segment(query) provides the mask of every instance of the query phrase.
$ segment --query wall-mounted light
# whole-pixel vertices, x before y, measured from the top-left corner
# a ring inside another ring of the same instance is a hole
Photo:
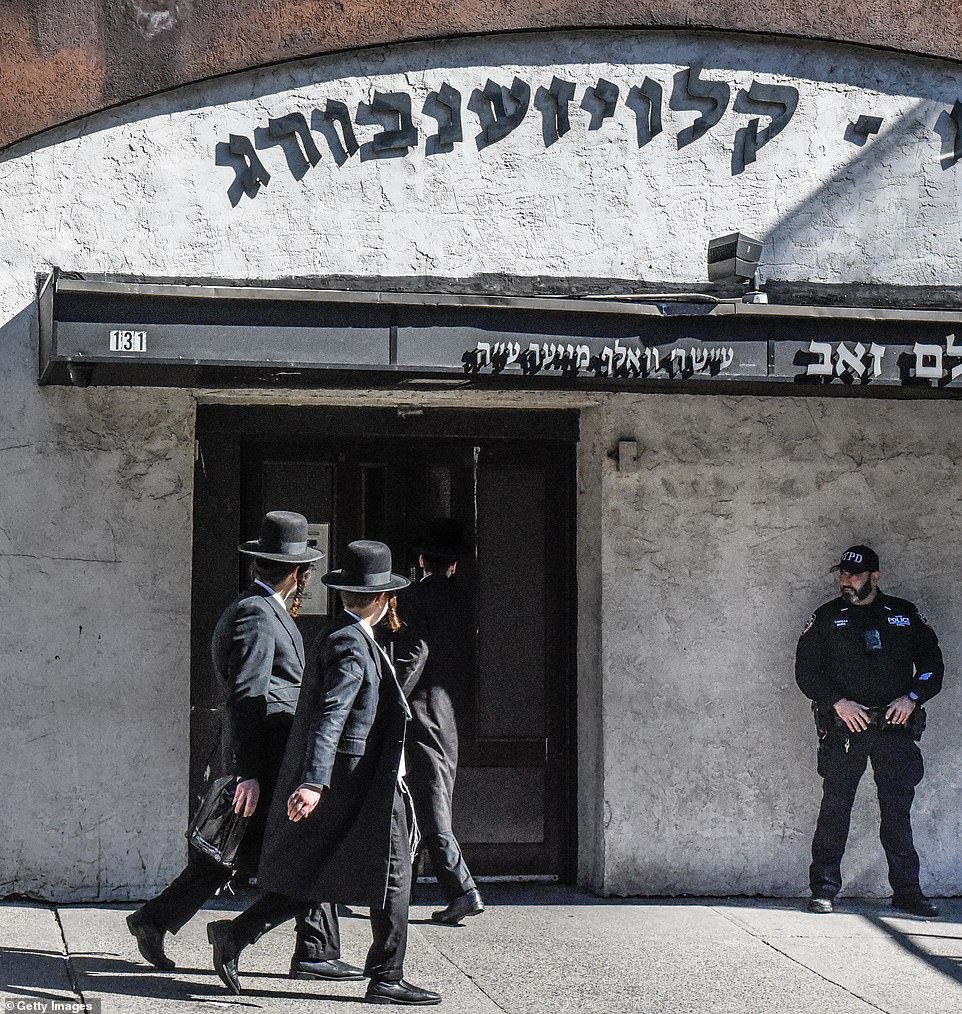
[[[708,275],[710,282],[736,281],[743,283],[752,283],[760,257],[762,246],[762,242],[737,232],[709,240],[707,253]]]
[[[94,368],[93,364],[70,362],[67,367],[71,384],[75,387],[79,387],[84,388],[89,386],[92,380]]]

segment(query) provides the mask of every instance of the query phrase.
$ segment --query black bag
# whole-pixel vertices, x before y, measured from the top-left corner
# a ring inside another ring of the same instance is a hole
[[[227,776],[213,782],[190,823],[186,835],[189,844],[215,863],[232,869],[236,867],[236,858],[249,818],[234,812],[234,795],[238,779],[234,776]]]

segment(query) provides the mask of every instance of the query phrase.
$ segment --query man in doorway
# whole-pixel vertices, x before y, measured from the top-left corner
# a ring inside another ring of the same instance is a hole
[[[453,795],[458,763],[458,722],[473,666],[474,628],[473,598],[456,577],[458,561],[471,551],[464,539],[462,526],[455,519],[434,519],[420,549],[419,563],[424,577],[399,598],[398,607],[401,624],[395,647],[399,676],[412,712],[406,747],[407,775],[422,837],[420,846],[428,853],[447,907],[431,914],[434,922],[453,925],[485,911],[482,898],[467,866],[452,827]]]
[[[237,918],[209,924],[214,968],[232,994],[242,993],[237,963],[242,950],[272,928],[300,914],[308,904],[324,901],[370,907],[373,939],[364,973],[371,978],[366,995],[368,1002],[425,1005],[440,1003],[440,994],[407,983],[403,978],[411,873],[409,800],[402,776],[403,744],[409,712],[392,664],[374,639],[373,627],[387,615],[391,593],[408,585],[408,579],[393,573],[390,548],[378,541],[355,541],[346,548],[342,567],[323,576],[324,584],[339,591],[344,609],[318,638],[315,667],[308,673],[297,709],[269,819],[258,877],[268,892]]]
[[[937,917],[937,908],[922,892],[919,879],[920,861],[914,846],[910,815],[915,789],[923,775],[923,759],[916,743],[924,726],[923,705],[941,690],[944,667],[937,636],[913,602],[885,594],[879,587],[880,567],[878,555],[864,544],[848,548],[832,571],[838,571],[840,595],[817,609],[799,639],[796,656],[796,680],[803,693],[812,700],[819,734],[818,771],[823,779],[823,795],[812,847],[810,912],[830,913],[841,886],[841,867],[856,790],[870,758],[881,812],[880,838],[887,860],[894,907],[920,916]]]
[[[308,523],[302,514],[274,510],[263,517],[259,539],[242,544],[238,551],[253,558],[253,582],[226,609],[216,625],[212,640],[213,669],[226,694],[227,725],[217,751],[230,757],[230,768],[239,779],[234,796],[235,811],[251,818],[243,838],[238,864],[240,872],[256,870],[269,806],[295,711],[304,671],[304,646],[294,621],[314,563],[325,555],[308,544]],[[164,952],[164,934],[175,933],[234,876],[234,871],[191,849],[186,868],[161,894],[130,915],[126,921],[143,957],[158,969],[171,971],[176,965]],[[361,979],[361,970],[339,961],[339,930],[335,912],[328,904],[301,914],[290,974],[300,978]]]

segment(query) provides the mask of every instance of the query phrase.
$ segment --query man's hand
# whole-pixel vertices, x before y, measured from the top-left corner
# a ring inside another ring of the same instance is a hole
[[[870,726],[870,718],[865,708],[856,702],[845,699],[841,699],[834,704],[834,709],[849,730],[854,733],[862,732]]]
[[[259,784],[256,778],[242,780],[236,787],[234,797],[234,814],[242,814],[246,817],[250,817],[254,812],[259,800]]]
[[[888,707],[885,716],[887,721],[893,725],[904,725],[916,707],[916,702],[906,694],[894,700]]]
[[[288,816],[291,821],[297,822],[310,816],[320,801],[323,792],[302,785],[288,798]]]

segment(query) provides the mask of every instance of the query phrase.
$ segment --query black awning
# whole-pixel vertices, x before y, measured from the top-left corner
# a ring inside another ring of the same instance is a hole
[[[925,394],[962,388],[962,349],[954,345],[954,331],[962,325],[962,313],[951,311],[769,305],[673,294],[660,297],[560,298],[243,286],[69,278],[55,272],[40,286],[40,384],[202,387],[307,387],[399,384],[499,386],[546,389],[732,389],[733,385],[790,385],[794,388],[864,390],[871,387]]]

